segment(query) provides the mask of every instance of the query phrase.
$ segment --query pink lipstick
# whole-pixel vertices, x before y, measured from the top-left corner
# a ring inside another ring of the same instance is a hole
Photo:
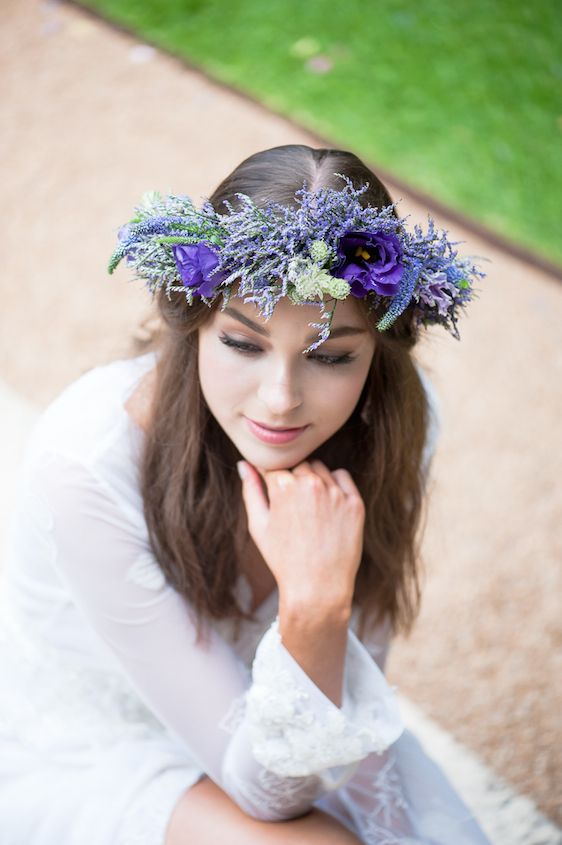
[[[251,432],[261,440],[266,443],[274,445],[287,443],[295,439],[308,428],[308,425],[296,428],[272,428],[245,417],[246,421]]]

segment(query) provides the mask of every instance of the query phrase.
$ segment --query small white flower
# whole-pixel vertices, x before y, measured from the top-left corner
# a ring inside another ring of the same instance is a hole
[[[347,281],[333,277],[331,274],[317,266],[312,260],[298,257],[289,262],[288,277],[293,286],[291,294],[294,302],[298,303],[323,298],[326,294],[337,299],[344,299],[349,293],[350,287]]]
[[[321,266],[324,266],[331,253],[330,246],[324,241],[320,239],[313,241],[310,246],[309,253],[312,260],[317,264]]]
[[[344,300],[349,294],[351,289],[349,284],[346,280],[330,276],[330,285],[327,291],[332,297],[338,300]]]

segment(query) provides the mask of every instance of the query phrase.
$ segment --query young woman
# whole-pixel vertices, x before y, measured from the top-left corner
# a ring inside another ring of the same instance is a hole
[[[424,486],[436,436],[435,399],[428,379],[412,359],[412,348],[423,326],[437,322],[452,331],[479,272],[434,229],[408,231],[378,178],[350,153],[288,145],[259,153],[242,162],[198,211],[187,197],[150,196],[123,230],[110,269],[124,258],[156,296],[163,324],[148,352],[92,370],[69,387],[43,414],[28,449],[17,506],[4,594],[0,755],[0,825],[3,845],[183,845],[189,843],[388,845],[486,843],[475,820],[413,736],[403,730],[393,692],[382,675],[390,635],[411,625],[418,603],[417,561]]]

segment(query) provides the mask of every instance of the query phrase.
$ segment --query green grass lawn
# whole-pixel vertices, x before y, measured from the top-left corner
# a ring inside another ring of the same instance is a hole
[[[562,208],[562,9],[556,0],[424,0],[342,0],[80,0],[144,38],[196,64],[213,76],[253,95],[264,104],[330,139],[334,145],[353,149],[356,153],[516,242],[562,264],[561,214]]]

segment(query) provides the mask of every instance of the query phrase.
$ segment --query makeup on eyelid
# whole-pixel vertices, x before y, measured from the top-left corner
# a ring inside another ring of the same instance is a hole
[[[338,353],[331,354],[327,353],[309,353],[306,357],[310,360],[329,366],[351,363],[356,357],[349,352]],[[235,350],[242,354],[250,356],[264,351],[255,344],[249,341],[241,341],[222,333],[219,337],[220,342],[226,346]]]

